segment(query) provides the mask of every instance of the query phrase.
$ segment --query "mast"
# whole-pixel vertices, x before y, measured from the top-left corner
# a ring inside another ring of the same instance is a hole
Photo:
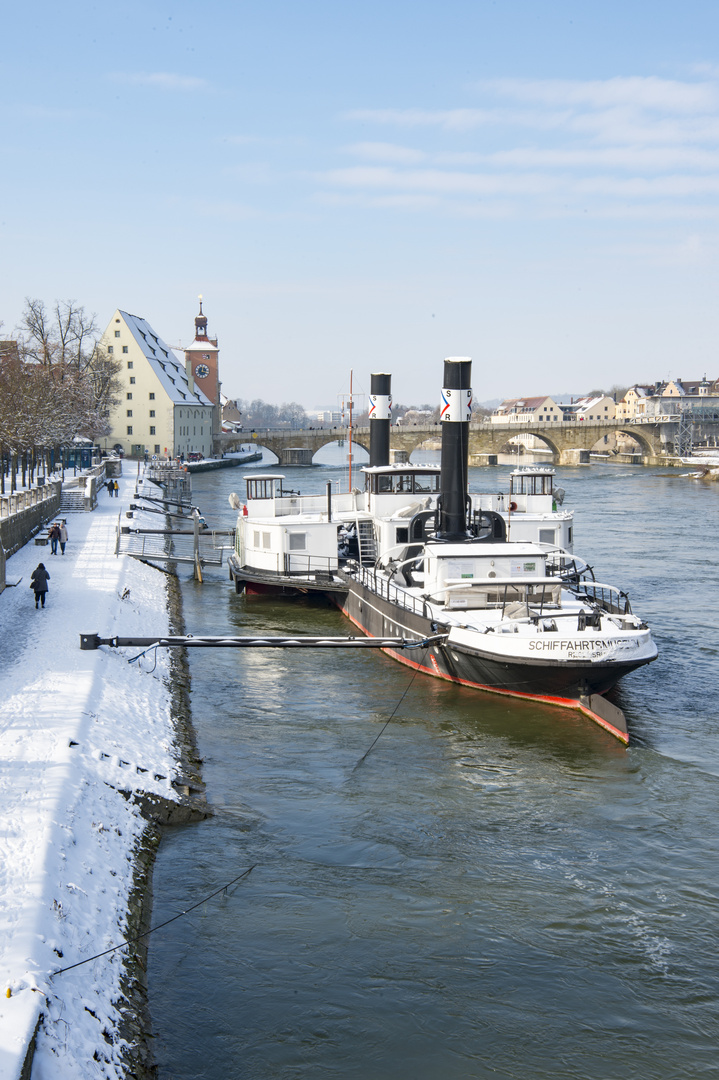
[[[349,473],[348,484],[349,482],[349,490],[351,493],[352,487],[352,424],[353,402],[353,371],[351,368],[350,375],[349,413],[349,447],[348,451]]]

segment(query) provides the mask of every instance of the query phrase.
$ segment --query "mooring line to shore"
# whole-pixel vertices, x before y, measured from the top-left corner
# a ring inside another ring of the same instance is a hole
[[[367,750],[357,762],[353,768],[351,775],[362,765],[396,714],[410,689],[420,668],[419,666],[414,669],[412,676],[395,707],[380,731],[375,738]],[[426,650],[427,646],[425,644],[422,660],[426,658]]]
[[[247,870],[185,910],[140,934],[124,941],[100,953],[56,971],[51,974],[50,979],[69,971],[137,942],[188,914],[219,894],[227,891],[230,887],[248,876],[257,865],[253,864]]]

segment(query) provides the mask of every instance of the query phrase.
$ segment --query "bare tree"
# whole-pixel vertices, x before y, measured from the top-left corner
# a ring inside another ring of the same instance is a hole
[[[28,367],[33,364],[52,371],[57,391],[57,419],[49,425],[55,433],[72,431],[71,438],[78,434],[94,439],[108,432],[110,410],[118,402],[120,361],[111,356],[99,343],[100,335],[95,316],[87,313],[82,305],[73,300],[55,302],[52,312],[48,313],[42,300],[27,298],[21,324],[20,341],[21,355]],[[56,442],[64,441],[67,436],[56,438]]]
[[[21,344],[25,359],[47,366],[59,365],[65,368],[74,368],[80,375],[90,367],[97,342],[100,336],[95,315],[88,315],[83,306],[73,300],[56,301],[51,312],[47,311],[43,300],[27,298],[21,322]]]

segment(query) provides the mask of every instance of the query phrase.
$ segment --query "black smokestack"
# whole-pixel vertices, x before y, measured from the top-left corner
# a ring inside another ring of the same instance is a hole
[[[468,449],[472,394],[471,387],[471,358],[453,357],[445,359],[441,414],[442,428],[442,439],[439,517],[438,533],[444,540],[463,540],[467,535],[466,508],[468,485]]]
[[[386,373],[372,373],[371,378],[370,407],[369,411],[370,429],[370,467],[388,465],[390,460],[391,391],[391,375]]]

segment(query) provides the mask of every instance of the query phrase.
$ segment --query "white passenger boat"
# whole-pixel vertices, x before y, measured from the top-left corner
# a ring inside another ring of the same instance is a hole
[[[427,674],[475,688],[579,709],[626,743],[628,737],[622,712],[601,697],[625,674],[655,659],[657,651],[648,626],[632,612],[627,595],[613,585],[596,582],[588,565],[573,554],[573,514],[561,506],[563,492],[554,488],[554,470],[544,465],[514,469],[508,493],[468,495],[466,481],[470,360],[445,361],[442,467],[376,463],[377,457],[388,457],[388,416],[381,438],[371,441],[371,464],[363,470],[366,488],[340,495],[306,496],[284,489],[282,473],[248,476],[245,504],[231,496],[239,512],[235,552],[229,570],[238,591],[325,592],[363,633],[375,637],[404,637],[419,644],[415,651],[386,649],[388,655]]]

